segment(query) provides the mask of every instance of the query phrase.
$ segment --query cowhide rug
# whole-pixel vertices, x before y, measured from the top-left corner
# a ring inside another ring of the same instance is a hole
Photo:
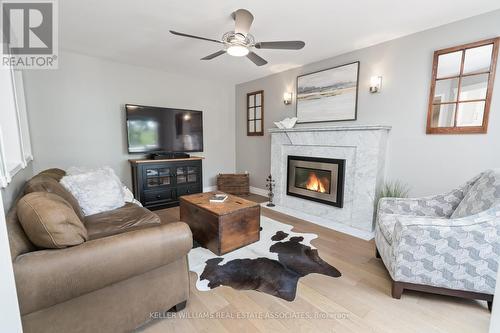
[[[198,290],[206,291],[222,285],[231,287],[235,289],[256,290],[290,301],[295,299],[297,285],[299,278],[311,273],[318,273],[333,277],[340,277],[341,273],[335,268],[324,261],[320,258],[318,252],[310,243],[318,235],[297,233],[291,231],[293,226],[281,223],[266,217],[262,216],[260,237],[259,241],[219,257],[207,249],[201,247],[193,248],[189,253],[189,269],[198,275],[196,286]]]

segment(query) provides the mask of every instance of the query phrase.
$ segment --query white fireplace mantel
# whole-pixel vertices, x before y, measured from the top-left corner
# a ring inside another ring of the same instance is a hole
[[[327,227],[366,238],[372,234],[375,208],[375,196],[383,181],[385,156],[387,139],[391,127],[379,125],[340,125],[336,126],[319,126],[297,127],[290,129],[281,129],[275,128],[268,130],[271,134],[271,173],[276,182],[275,193],[275,202],[279,211],[320,224]],[[295,197],[286,195],[287,177],[287,155],[327,158],[345,159],[344,207],[340,208]]]
[[[273,128],[267,130],[271,133],[294,132],[318,132],[341,131],[366,131],[381,130],[390,131],[392,126],[378,125],[344,125],[346,126],[338,125],[333,126],[321,126],[313,127],[309,126],[305,127],[296,127],[289,129],[285,129]]]

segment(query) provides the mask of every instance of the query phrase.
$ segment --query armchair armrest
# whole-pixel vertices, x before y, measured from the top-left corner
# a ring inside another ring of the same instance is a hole
[[[172,223],[172,224],[157,226],[89,241],[77,246],[61,249],[35,251],[19,256],[13,263],[21,314],[25,314],[57,304],[154,269],[170,263],[186,255],[192,247],[192,236],[189,227],[184,223]]]
[[[395,270],[394,274],[395,280],[421,284],[429,284],[434,286],[492,294],[495,287],[496,275],[500,253],[500,213],[497,207],[478,214],[458,219],[399,216],[396,221],[392,245],[394,250]]]
[[[456,231],[465,229],[469,232],[478,228],[483,228],[485,223],[488,223],[495,226],[500,224],[500,207],[495,207],[473,215],[461,218],[453,219],[439,217],[419,216],[408,216],[402,215],[398,216],[395,228],[396,231],[401,231],[413,228],[427,228],[437,227],[448,228]]]

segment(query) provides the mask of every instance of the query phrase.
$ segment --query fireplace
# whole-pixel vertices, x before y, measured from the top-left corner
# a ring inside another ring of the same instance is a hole
[[[342,208],[343,204],[344,172],[345,160],[337,159],[320,158],[289,155],[287,167],[287,195],[298,197]]]

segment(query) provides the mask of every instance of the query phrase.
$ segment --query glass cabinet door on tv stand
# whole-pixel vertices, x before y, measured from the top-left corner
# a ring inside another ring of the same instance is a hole
[[[146,170],[146,184],[145,184],[147,188],[157,188],[160,186],[168,186],[172,184],[171,168],[167,168],[163,167],[160,168],[156,167],[147,167]]]
[[[176,184],[180,185],[181,184],[194,183],[198,182],[198,167],[194,166],[185,166],[181,167],[177,167],[176,174]]]

